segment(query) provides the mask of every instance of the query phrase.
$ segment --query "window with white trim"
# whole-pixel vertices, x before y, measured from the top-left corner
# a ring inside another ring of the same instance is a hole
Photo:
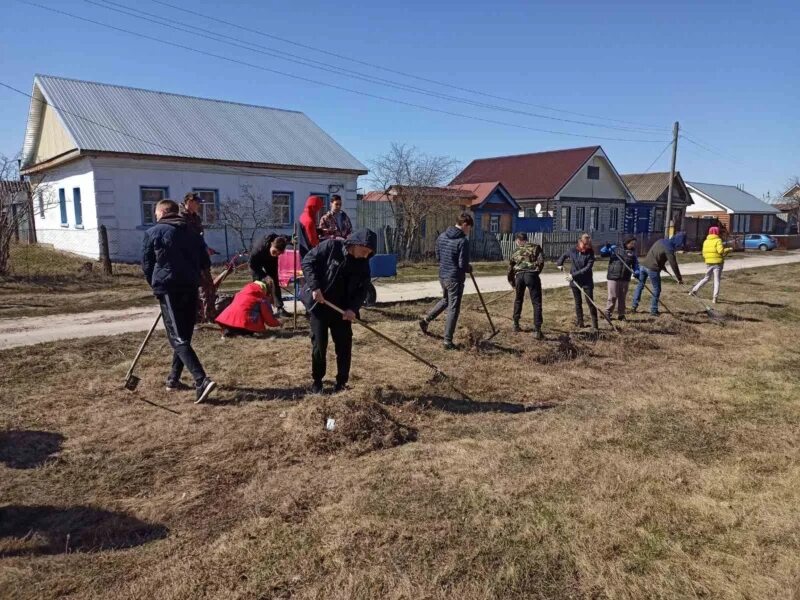
[[[614,231],[618,230],[619,224],[619,208],[611,208],[609,214],[609,230]]]
[[[489,231],[492,233],[499,233],[500,227],[500,215],[496,214],[492,214],[490,217]]]
[[[762,233],[768,233],[772,232],[774,225],[774,215],[765,215],[762,220]]]
[[[68,226],[68,221],[65,190],[64,188],[59,188],[58,192],[59,198],[59,202],[61,222],[62,227]]]
[[[567,206],[561,206],[561,231],[570,231],[571,211],[571,207]]]
[[[590,230],[595,231],[599,230],[599,207],[590,207]]]
[[[585,207],[577,207],[575,211],[575,216],[574,229],[577,231],[583,231],[585,226],[585,214],[586,210]]]
[[[155,208],[158,202],[168,197],[168,188],[164,187],[146,187],[144,186],[140,188],[140,200],[142,208],[142,225],[152,225],[156,223]]]
[[[81,195],[80,188],[73,188],[73,204],[75,219],[75,228],[82,228],[83,224],[82,217],[82,208]]]
[[[751,215],[747,214],[734,214],[732,220],[732,229],[734,233],[745,233],[749,231],[750,227],[750,221]]]
[[[217,189],[208,189],[194,188],[193,192],[199,196],[201,200],[198,214],[201,216],[203,225],[213,225],[217,223],[219,210],[219,194]]]
[[[271,204],[272,215],[271,220],[271,226],[276,227],[290,227],[292,224],[292,214],[293,194],[290,192],[273,192]]]

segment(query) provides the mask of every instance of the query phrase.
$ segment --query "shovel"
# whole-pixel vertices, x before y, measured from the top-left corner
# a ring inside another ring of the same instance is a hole
[[[472,272],[469,273],[479,298],[492,330],[492,334],[487,338],[486,337],[487,341],[491,339],[496,336],[499,332],[494,326],[489,312],[486,304],[483,298],[479,288],[476,280]]]
[[[159,312],[156,317],[152,325],[140,346],[126,375],[123,388],[135,392],[141,379],[133,374],[135,368],[150,338],[154,332],[162,316],[161,312]]]

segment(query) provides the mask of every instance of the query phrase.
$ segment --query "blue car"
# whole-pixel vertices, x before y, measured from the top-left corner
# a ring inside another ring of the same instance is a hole
[[[774,250],[778,245],[776,239],[771,236],[764,234],[747,234],[744,241],[745,249],[758,249],[762,251]]]

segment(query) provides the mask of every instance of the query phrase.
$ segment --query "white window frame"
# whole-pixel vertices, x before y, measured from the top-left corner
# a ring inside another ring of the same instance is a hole
[[[294,195],[293,192],[283,191],[273,191],[271,195],[271,200],[270,207],[271,211],[270,226],[281,228],[288,228],[292,226],[293,199]],[[276,199],[282,199],[282,197],[286,197],[286,205],[282,203],[276,207]],[[280,209],[280,217],[277,215]]]
[[[142,224],[145,227],[149,227],[156,224],[155,208],[158,202],[161,200],[169,198],[169,188],[165,186],[140,186],[140,205]],[[150,191],[157,191],[163,192],[160,200],[145,200],[144,197],[145,192]],[[147,205],[152,206],[151,210],[152,218],[152,222],[147,222],[145,207]]]
[[[489,232],[496,234],[500,232],[500,214],[490,214],[489,228]]]
[[[202,224],[211,226],[216,225],[219,221],[219,190],[211,188],[193,188],[192,192],[198,195],[201,199],[199,213],[202,219]]]
[[[619,207],[615,207],[610,209],[609,214],[609,231],[617,231],[619,226]]]
[[[572,217],[572,213],[571,206],[561,206],[561,217],[560,226],[562,231],[570,231]],[[566,222],[566,227],[564,226]]]

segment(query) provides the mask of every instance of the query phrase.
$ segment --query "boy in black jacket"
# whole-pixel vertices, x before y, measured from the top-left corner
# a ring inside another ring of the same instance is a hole
[[[289,314],[285,311],[278,279],[278,259],[285,251],[287,244],[287,238],[272,233],[261,238],[254,244],[250,252],[249,265],[253,281],[262,281],[267,275],[272,279],[276,291],[274,295],[275,303],[279,316],[285,317]]]
[[[301,293],[301,299],[309,314],[312,344],[312,393],[321,393],[327,365],[326,358],[329,329],[334,342],[337,361],[336,392],[344,390],[349,378],[352,350],[352,325],[366,297],[370,276],[369,257],[375,253],[377,245],[377,235],[369,229],[356,230],[347,240],[330,239],[322,242],[303,257],[302,266],[305,284]],[[345,311],[344,316],[326,305],[327,301]]]
[[[191,345],[191,340],[197,315],[198,287],[202,272],[210,267],[209,255],[202,237],[188,227],[185,219],[179,215],[179,206],[173,200],[162,200],[156,206],[155,212],[157,223],[145,232],[143,243],[142,268],[146,278],[160,304],[165,329],[170,343],[174,351],[171,371],[165,384],[168,391],[180,390],[180,378],[184,366],[190,371],[195,381],[197,403],[203,402],[216,387],[216,383],[209,379]]]

